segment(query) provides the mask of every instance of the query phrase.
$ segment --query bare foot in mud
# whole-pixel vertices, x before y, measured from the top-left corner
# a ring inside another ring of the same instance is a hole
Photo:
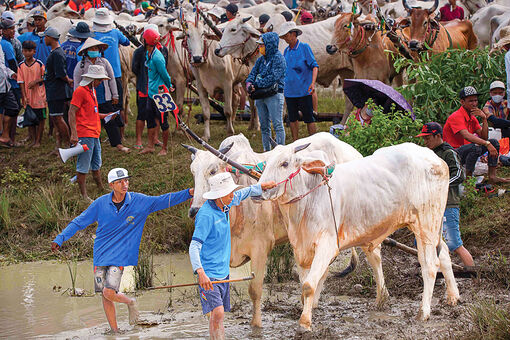
[[[129,316],[129,324],[132,325],[136,325],[138,321],[139,317],[139,313],[137,308],[136,305],[136,300],[134,299],[132,299],[131,303],[126,306],[128,306]]]
[[[111,329],[107,331],[102,335],[120,335],[125,333],[125,331],[119,329],[113,330]]]
[[[158,152],[158,156],[162,156],[167,155],[167,150],[165,149],[161,149],[159,153]]]

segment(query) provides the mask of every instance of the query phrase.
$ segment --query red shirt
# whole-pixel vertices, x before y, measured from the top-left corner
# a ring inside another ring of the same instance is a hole
[[[87,86],[80,86],[74,91],[71,104],[79,108],[76,114],[76,128],[78,137],[84,137],[99,138],[101,130],[101,126],[96,95],[94,89]]]
[[[458,6],[452,12],[450,3],[445,5],[440,10],[440,21],[450,21],[456,19],[463,20],[464,18],[464,12],[462,8]]]
[[[445,141],[450,144],[453,148],[457,148],[470,142],[464,139],[458,132],[465,129],[470,133],[474,133],[481,128],[479,123],[475,116],[470,115],[463,107],[461,107],[449,116],[444,126],[443,131],[443,136]]]

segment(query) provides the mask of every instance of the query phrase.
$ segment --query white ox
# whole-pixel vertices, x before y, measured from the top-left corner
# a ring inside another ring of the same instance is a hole
[[[483,8],[473,15],[471,19],[473,25],[473,29],[478,37],[479,45],[482,47],[491,46],[496,40],[493,39],[493,33],[498,29],[501,24],[500,20],[506,16],[510,17],[510,7],[494,3],[484,8]]]
[[[244,200],[241,205],[232,209],[230,214],[231,222],[231,267],[237,267],[251,260],[251,269],[255,274],[255,278],[250,282],[249,291],[253,306],[252,326],[261,327],[261,308],[262,286],[265,274],[265,269],[267,258],[270,252],[276,245],[288,242],[286,227],[276,203],[267,201],[260,204],[255,204],[250,200]],[[187,147],[193,154],[190,168],[194,178],[194,187],[195,193],[189,213],[190,217],[194,217],[205,201],[202,197],[203,193],[209,191],[208,179],[218,173],[225,171],[226,163],[207,151],[197,150],[191,147]],[[361,154],[349,145],[340,141],[328,133],[318,133],[293,143],[310,143],[309,150],[324,150],[337,164],[361,158]],[[239,163],[255,165],[265,161],[275,150],[261,154],[253,151],[248,140],[240,134],[225,139],[221,144],[219,150]],[[245,175],[233,175],[234,181],[238,184],[246,186],[254,184],[254,180]]]
[[[284,11],[290,11],[286,5],[282,4],[278,4],[276,5],[270,2],[264,2],[257,5],[251,7],[239,9],[239,15],[243,17],[249,16],[253,16],[257,18],[263,14],[267,14],[271,17]]]
[[[345,54],[339,53],[331,55],[326,52],[326,46],[334,31],[334,26],[335,22],[338,17],[333,17],[326,20],[312,24],[299,26],[303,33],[299,36],[299,40],[309,44],[319,65],[319,70],[317,78],[317,83],[325,87],[329,87],[339,75],[342,80],[353,77],[353,67],[351,62]],[[230,55],[235,58],[244,59],[248,62],[251,69],[259,55],[257,52],[256,36],[260,34],[256,29],[247,22],[243,21],[247,19],[236,18],[225,25],[222,37],[215,52],[220,57]],[[271,18],[267,25],[272,27],[273,31],[278,32],[279,26],[283,21]],[[347,114],[352,109],[352,105],[347,99],[345,111]],[[281,41],[279,45],[279,49],[282,54],[287,44]]]
[[[295,203],[285,204],[315,187],[323,180],[324,166],[331,162],[325,153],[301,154],[293,146],[277,146],[268,160],[259,182],[274,180],[278,183],[285,181],[295,174],[291,185],[281,185],[262,194],[262,198],[278,202],[284,217],[288,219],[288,235],[302,280],[303,309],[299,324],[306,329],[310,329],[313,303],[317,298],[319,284],[327,274],[328,265],[342,249],[360,246],[366,254],[375,276],[377,287],[377,302],[383,300],[387,293],[384,283],[380,252],[380,243],[397,229],[407,226],[415,235],[424,284],[424,289],[419,316],[423,321],[430,317],[430,306],[436,274],[439,267],[446,279],[448,304],[455,304],[460,295],[454,278],[447,246],[441,237],[441,226],[448,193],[449,174],[447,165],[430,150],[410,143],[380,149],[371,156],[337,165],[329,181],[331,191],[329,196],[327,186],[323,185]]]

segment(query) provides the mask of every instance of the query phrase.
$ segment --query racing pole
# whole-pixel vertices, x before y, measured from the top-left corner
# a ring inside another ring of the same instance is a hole
[[[252,271],[251,276],[243,278],[226,280],[212,281],[211,284],[228,283],[247,281],[251,280],[255,278],[255,274]],[[194,286],[199,285],[199,283],[189,283],[187,284],[181,284],[165,286],[150,287],[146,289],[148,290],[165,289]]]

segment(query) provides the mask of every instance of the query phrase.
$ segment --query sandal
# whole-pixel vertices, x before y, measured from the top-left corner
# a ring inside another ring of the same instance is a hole
[[[143,149],[143,145],[141,144],[137,145],[139,144],[135,145],[134,144],[133,148],[138,150],[142,150]]]
[[[14,146],[14,145],[10,140],[6,142],[2,141],[0,141],[1,145],[0,143],[0,146],[7,148],[10,148]]]

